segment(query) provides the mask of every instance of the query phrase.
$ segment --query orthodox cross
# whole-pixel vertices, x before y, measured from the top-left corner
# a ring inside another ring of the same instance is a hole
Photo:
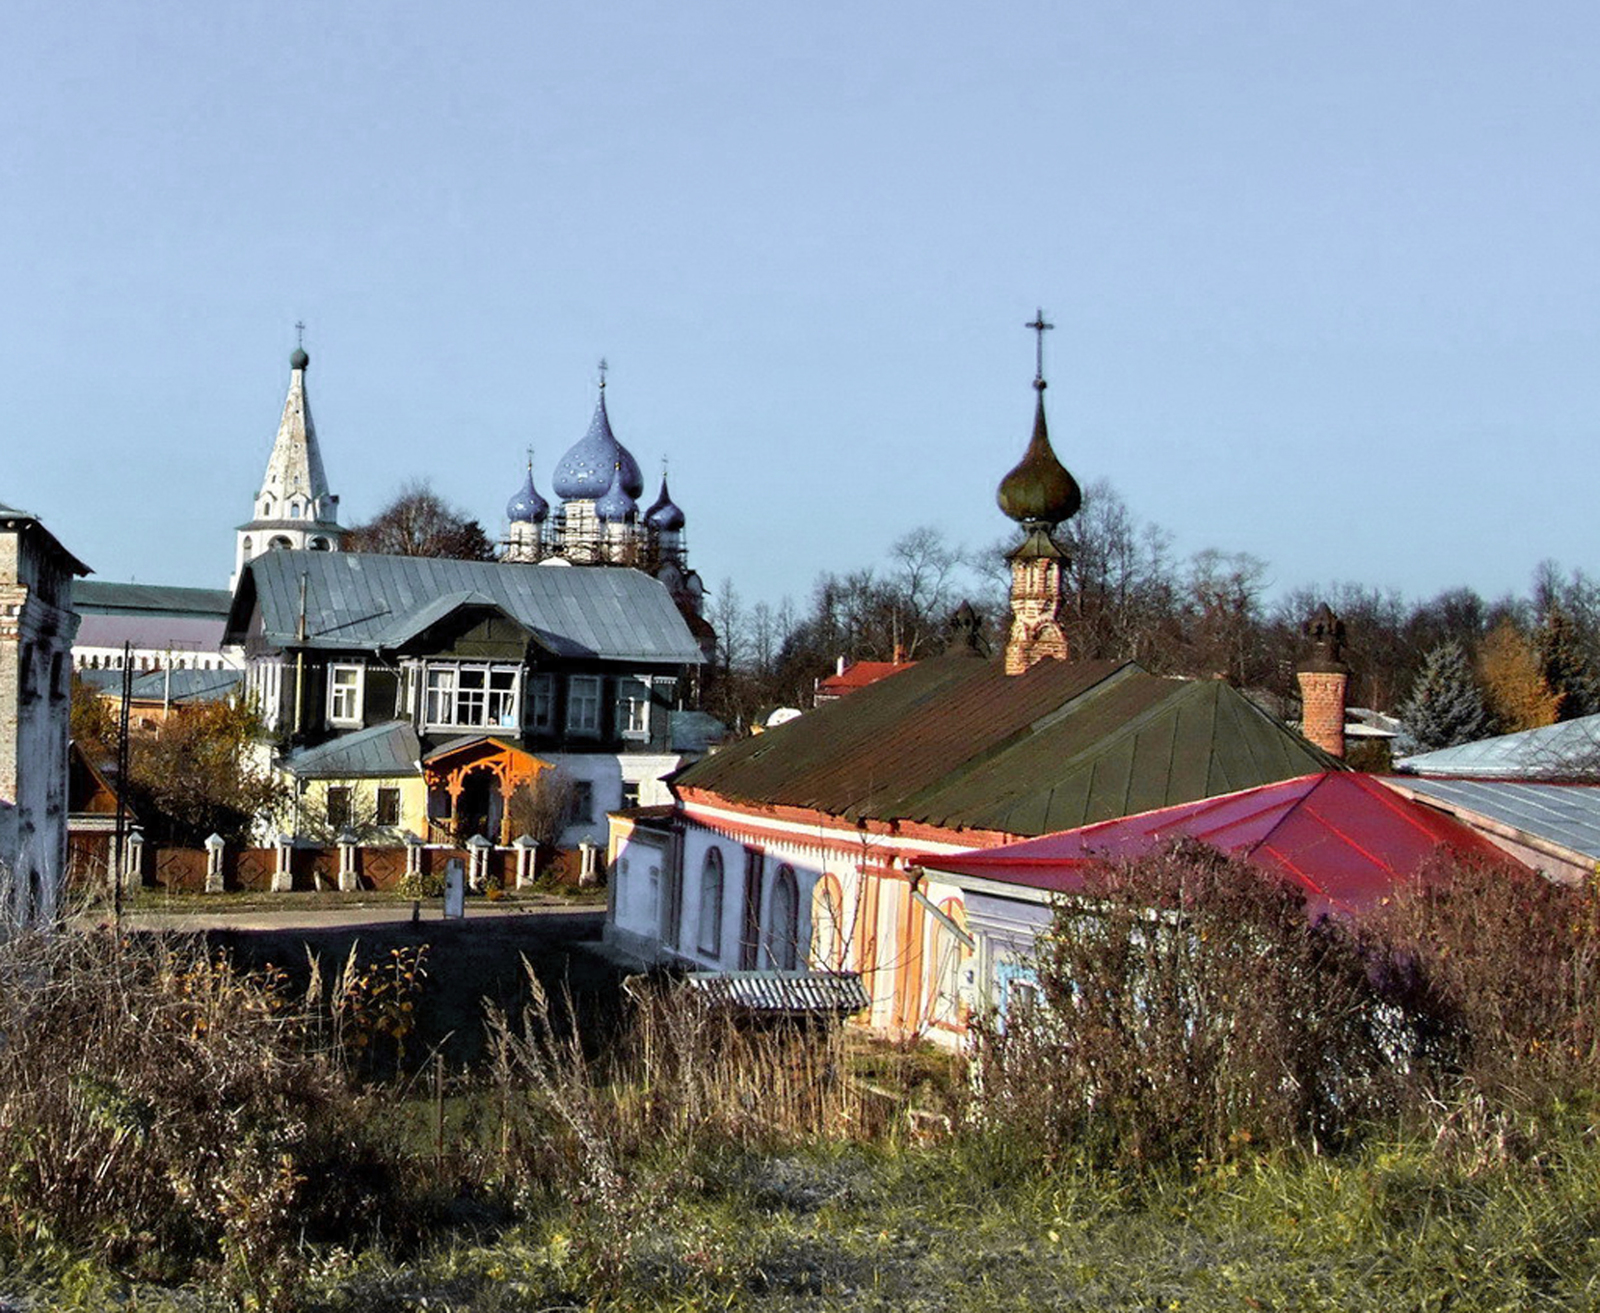
[[[297,334],[297,349],[303,349],[303,336],[306,326],[303,320],[296,321],[295,327]]]
[[[530,444],[526,447],[528,472],[531,480],[533,471],[534,459],[534,447]]]
[[[608,368],[607,362],[603,356],[599,362],[598,369],[600,377],[599,385],[602,390],[606,385],[606,375]]]
[[[1035,319],[1024,326],[1034,330],[1037,336],[1036,355],[1036,380],[1042,381],[1042,357],[1043,335],[1045,331],[1051,330],[1056,326],[1044,320],[1042,308],[1038,308]]]

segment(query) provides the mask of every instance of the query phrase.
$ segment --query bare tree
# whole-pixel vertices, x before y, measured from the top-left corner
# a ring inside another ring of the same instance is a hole
[[[481,525],[461,510],[448,504],[420,479],[406,483],[392,501],[373,520],[351,531],[346,548],[351,551],[404,556],[439,557],[473,560],[493,559],[493,548]]]

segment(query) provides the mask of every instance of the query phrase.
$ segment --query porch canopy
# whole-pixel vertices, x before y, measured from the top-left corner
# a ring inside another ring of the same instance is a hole
[[[481,735],[455,739],[443,744],[422,760],[422,771],[429,793],[429,822],[443,827],[454,842],[479,834],[503,845],[513,840],[508,802],[520,784],[533,787],[541,773],[553,765],[508,741],[493,736]]]

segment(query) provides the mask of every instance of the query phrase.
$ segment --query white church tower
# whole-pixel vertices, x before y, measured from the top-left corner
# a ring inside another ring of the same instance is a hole
[[[305,374],[310,358],[301,346],[291,355],[291,378],[282,417],[260,490],[255,497],[254,518],[238,528],[236,560],[229,591],[236,589],[244,564],[268,551],[282,549],[340,551],[347,531],[337,524],[338,498],[329,492],[305,387]]]

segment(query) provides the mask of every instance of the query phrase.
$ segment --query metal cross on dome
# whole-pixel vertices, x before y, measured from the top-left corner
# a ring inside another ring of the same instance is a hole
[[[598,366],[599,378],[599,385],[603,390],[606,385],[606,376],[608,369],[608,365],[606,359],[602,357],[599,362]]]
[[[299,320],[294,324],[297,334],[297,349],[303,349],[303,337],[306,326],[304,320]]]
[[[1042,381],[1042,349],[1044,332],[1054,329],[1054,324],[1045,321],[1043,310],[1039,308],[1036,312],[1036,319],[1026,324],[1025,327],[1034,330],[1037,336],[1036,353],[1036,381]]]

